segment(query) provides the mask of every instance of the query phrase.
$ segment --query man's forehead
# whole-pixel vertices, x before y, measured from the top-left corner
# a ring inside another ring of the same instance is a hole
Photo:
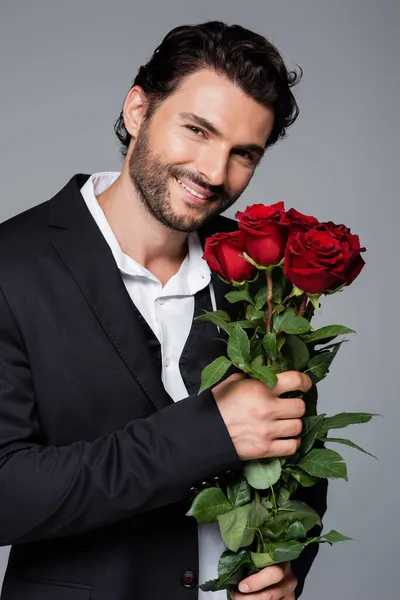
[[[219,133],[223,135],[232,133],[232,129],[241,136],[241,132],[245,135],[257,136],[259,143],[264,143],[263,138],[272,130],[273,120],[273,111],[255,100],[227,78],[212,71],[203,70],[186,77],[176,91],[171,95],[169,106],[172,116],[177,119],[185,118],[190,119],[190,115],[195,115],[214,127],[206,127],[214,134]]]

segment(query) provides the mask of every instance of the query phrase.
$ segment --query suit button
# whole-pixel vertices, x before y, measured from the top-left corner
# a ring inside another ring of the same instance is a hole
[[[192,589],[196,587],[197,583],[197,577],[193,571],[188,570],[183,573],[183,574],[181,578],[181,581],[183,585],[186,589]]]

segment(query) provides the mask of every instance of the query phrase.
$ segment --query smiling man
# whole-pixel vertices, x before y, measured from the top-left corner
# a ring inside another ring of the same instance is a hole
[[[220,308],[234,310],[223,298],[228,289],[209,269],[202,256],[205,237],[215,232],[236,230],[236,222],[219,215],[242,196],[266,150],[282,137],[299,112],[290,88],[299,79],[287,70],[277,49],[263,37],[241,27],[210,22],[198,25],[178,27],[168,34],[145,66],[141,66],[115,126],[125,159],[121,173],[78,174],[53,198],[0,225],[0,543],[12,546],[1,598],[8,600],[138,600],[225,599],[226,592],[203,593],[197,583],[216,577],[218,558],[224,549],[216,524],[198,526],[186,513],[195,492],[202,487],[224,481],[248,459],[289,456],[298,450],[305,404],[301,398],[280,398],[284,392],[310,390],[310,377],[293,371],[280,374],[275,389],[231,371],[219,385],[198,395],[201,369],[224,352],[224,341],[216,338],[213,325],[193,319],[204,309]],[[246,578],[232,594],[233,599],[293,600],[299,596],[319,545],[312,545],[296,562],[270,567]],[[326,509],[326,483],[322,483],[299,496],[323,515]]]

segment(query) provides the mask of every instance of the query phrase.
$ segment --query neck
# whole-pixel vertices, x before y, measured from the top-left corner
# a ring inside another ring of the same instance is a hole
[[[153,273],[163,274],[162,279],[175,273],[178,269],[187,253],[187,233],[171,230],[155,219],[143,205],[132,183],[125,163],[124,167],[119,178],[104,192],[98,196],[98,201],[124,253],[131,257]]]

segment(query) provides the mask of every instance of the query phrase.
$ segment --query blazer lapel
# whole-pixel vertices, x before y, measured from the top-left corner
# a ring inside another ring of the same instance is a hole
[[[51,244],[71,274],[80,290],[115,349],[156,409],[160,409],[172,403],[172,400],[163,387],[160,374],[157,370],[140,323],[132,306],[132,301],[125,287],[110,249],[87,208],[79,191],[89,176],[79,175],[71,180],[64,189],[50,201],[50,212],[49,225],[51,229]]]

